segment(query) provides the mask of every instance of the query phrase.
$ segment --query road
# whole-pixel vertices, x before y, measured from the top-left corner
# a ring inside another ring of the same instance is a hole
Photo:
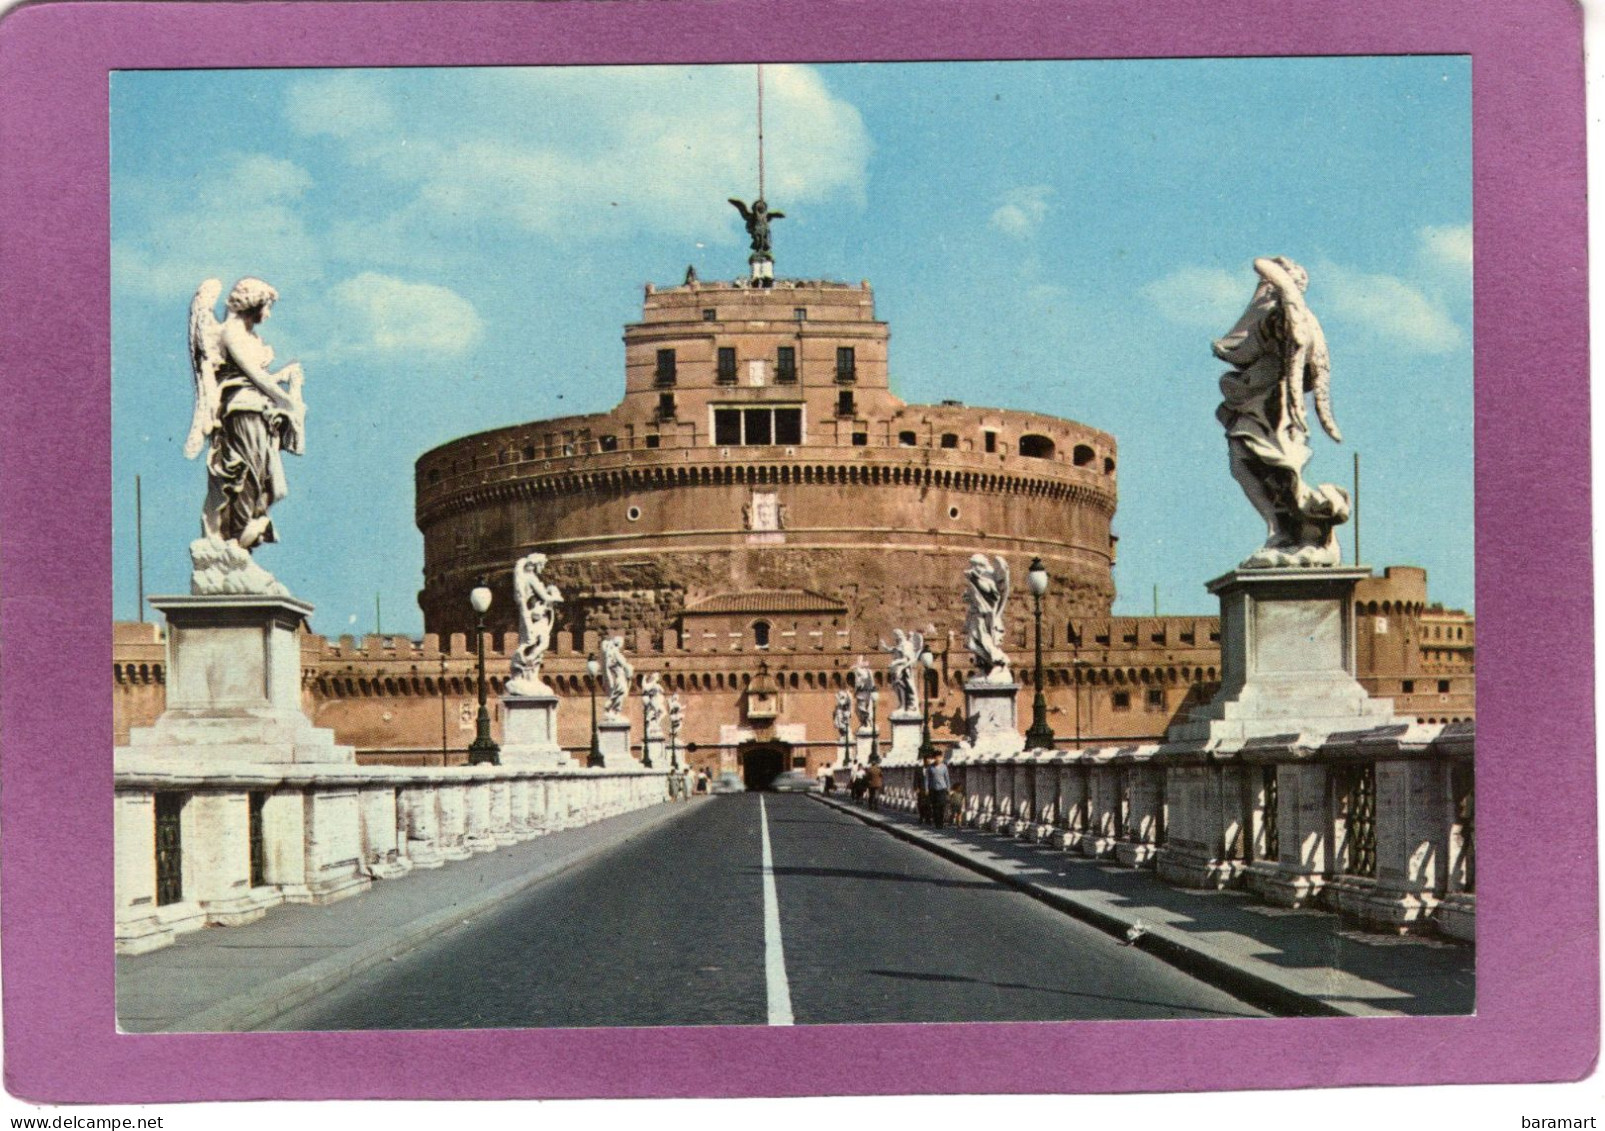
[[[799,795],[743,794],[708,798],[681,818],[543,884],[280,1019],[272,1027],[287,1030],[981,1021],[1255,1016],[1260,1011],[1025,896]]]

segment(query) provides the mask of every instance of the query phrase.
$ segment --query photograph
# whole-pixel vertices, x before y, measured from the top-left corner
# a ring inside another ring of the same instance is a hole
[[[1464,56],[875,64],[114,72],[110,89],[118,1022],[125,1031],[493,1028],[1466,1014],[1476,1010],[1471,66]]]

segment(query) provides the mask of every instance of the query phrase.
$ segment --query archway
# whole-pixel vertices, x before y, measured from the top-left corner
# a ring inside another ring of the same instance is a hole
[[[789,766],[791,744],[771,741],[747,743],[738,748],[737,752],[744,783],[749,790],[763,790],[769,788],[776,777]]]

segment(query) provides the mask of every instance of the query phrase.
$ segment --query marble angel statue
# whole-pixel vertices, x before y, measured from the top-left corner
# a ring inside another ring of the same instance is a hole
[[[971,653],[978,681],[1001,684],[1011,681],[1010,660],[1004,649],[1005,639],[1004,613],[1010,590],[1010,571],[1005,559],[998,557],[989,560],[986,555],[976,554],[971,556],[966,575],[965,601],[967,610],[965,630],[966,645]]]
[[[917,631],[910,633],[900,629],[893,629],[894,639],[891,645],[880,642],[881,649],[891,655],[888,664],[888,681],[897,697],[899,714],[920,714],[920,699],[917,680],[920,656],[924,648],[924,635]]]
[[[511,695],[546,696],[554,693],[541,677],[542,662],[550,646],[558,605],[563,602],[561,591],[542,576],[548,559],[537,551],[522,557],[514,568],[513,583],[516,606],[519,616],[520,643],[512,659],[510,677],[505,688]]]
[[[851,693],[845,690],[839,690],[836,695],[836,700],[833,716],[833,723],[838,735],[838,741],[846,743],[850,736],[852,728],[853,706],[853,697]]]
[[[201,283],[192,300],[189,323],[190,356],[195,385],[195,407],[183,453],[191,460],[207,447],[208,488],[202,515],[203,540],[232,544],[245,551],[278,538],[269,513],[272,505],[288,494],[281,454],[302,454],[306,408],[302,398],[303,372],[294,361],[272,372],[273,350],[258,336],[257,327],[268,319],[279,294],[261,279],[240,279],[227,295],[225,321],[218,323],[214,310],[223,285],[215,278]]]
[[[863,657],[859,656],[850,672],[853,682],[860,731],[873,731],[877,724],[877,711],[878,693],[873,670]]]
[[[624,719],[624,701],[634,677],[634,669],[625,656],[623,649],[624,641],[622,636],[608,636],[602,640],[603,677],[607,695],[605,717],[610,723]]]
[[[1254,268],[1260,279],[1246,311],[1227,335],[1213,342],[1214,356],[1234,366],[1219,379],[1223,400],[1216,417],[1226,429],[1231,473],[1267,526],[1267,539],[1262,547],[1241,563],[1240,568],[1339,565],[1342,556],[1334,528],[1350,518],[1349,494],[1332,484],[1309,487],[1301,475],[1311,456],[1305,399],[1312,396],[1318,420],[1333,441],[1342,441],[1331,407],[1329,355],[1322,327],[1306,303],[1307,271],[1286,257],[1256,258]]]
[[[648,672],[641,677],[640,689],[642,702],[644,725],[644,733],[654,736],[662,736],[662,721],[665,711],[665,695],[658,672]]]

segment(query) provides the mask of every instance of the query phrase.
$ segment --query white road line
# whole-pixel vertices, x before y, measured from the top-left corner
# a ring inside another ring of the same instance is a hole
[[[762,848],[765,965],[768,1017],[768,1024],[772,1026],[790,1026],[794,1024],[791,1000],[786,973],[771,846],[764,800],[760,795],[760,821]]]

